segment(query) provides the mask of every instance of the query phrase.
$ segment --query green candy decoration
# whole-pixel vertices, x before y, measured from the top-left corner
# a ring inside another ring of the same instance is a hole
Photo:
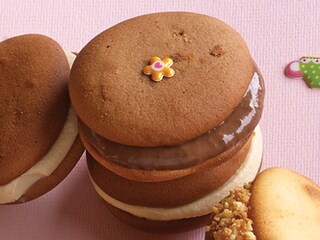
[[[311,88],[320,88],[320,58],[308,57],[303,57],[299,62],[299,66],[301,73],[303,76],[303,77],[307,83]]]
[[[310,88],[320,88],[320,57],[314,57],[304,56],[298,61],[293,61],[288,64],[285,71],[286,75],[291,78],[303,78]]]

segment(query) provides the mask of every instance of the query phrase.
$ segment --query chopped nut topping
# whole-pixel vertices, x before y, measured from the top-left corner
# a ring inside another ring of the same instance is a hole
[[[256,237],[253,232],[252,224],[252,220],[248,218],[248,205],[251,194],[250,192],[251,184],[246,184],[245,186],[236,188],[236,189],[230,192],[230,194],[212,209],[211,225],[206,227],[206,240],[256,240]]]

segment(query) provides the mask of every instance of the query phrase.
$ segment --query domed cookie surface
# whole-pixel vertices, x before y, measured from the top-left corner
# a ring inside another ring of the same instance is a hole
[[[157,146],[171,146],[180,144],[208,132],[225,120],[238,105],[246,91],[254,73],[255,69],[254,65],[245,43],[238,33],[222,22],[211,17],[192,13],[161,13],[142,16],[121,23],[105,31],[92,40],[79,54],[71,71],[70,94],[74,107],[79,117],[95,132],[112,141],[127,145],[152,147]],[[176,72],[172,78],[165,78],[160,82],[153,82],[150,76],[143,74],[143,68],[149,64],[150,58],[157,56],[162,59],[168,57],[173,60],[172,68]]]

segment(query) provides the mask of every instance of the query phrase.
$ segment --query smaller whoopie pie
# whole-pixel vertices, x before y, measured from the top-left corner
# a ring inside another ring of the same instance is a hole
[[[78,135],[77,126],[77,119],[71,107],[68,95],[68,84],[70,68],[76,55],[64,52],[62,48],[53,40],[43,35],[29,34],[8,39],[0,43],[0,155],[0,204],[27,202],[36,198],[49,191],[63,180],[76,164],[83,152],[84,148]]]
[[[320,187],[311,180],[297,173],[285,168],[270,168],[259,174],[253,183],[235,189],[223,200],[213,208],[213,212],[211,218],[211,223],[206,230],[206,240],[230,240],[234,239],[259,240],[299,240],[303,239],[314,240],[320,239]]]
[[[259,171],[262,157],[262,138],[258,124],[263,110],[264,88],[263,77],[252,58],[245,42],[237,32],[226,24],[215,18],[199,14],[182,12],[169,12],[144,15],[122,22],[104,31],[89,42],[80,52],[71,70],[69,88],[71,101],[79,118],[79,133],[88,152],[87,157],[88,168],[93,185],[98,194],[103,198],[114,215],[127,224],[146,231],[161,232],[175,232],[189,230],[206,224],[213,202],[217,203],[228,195],[230,189],[253,180]]]

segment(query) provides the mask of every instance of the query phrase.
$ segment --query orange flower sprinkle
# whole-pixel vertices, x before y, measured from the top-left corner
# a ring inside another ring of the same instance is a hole
[[[173,63],[173,61],[171,58],[167,58],[161,59],[158,57],[153,57],[150,61],[150,65],[149,65],[145,67],[144,66],[143,73],[147,75],[151,75],[152,80],[156,81],[160,81],[164,78],[162,77],[172,77],[175,73],[175,72],[171,67]]]

